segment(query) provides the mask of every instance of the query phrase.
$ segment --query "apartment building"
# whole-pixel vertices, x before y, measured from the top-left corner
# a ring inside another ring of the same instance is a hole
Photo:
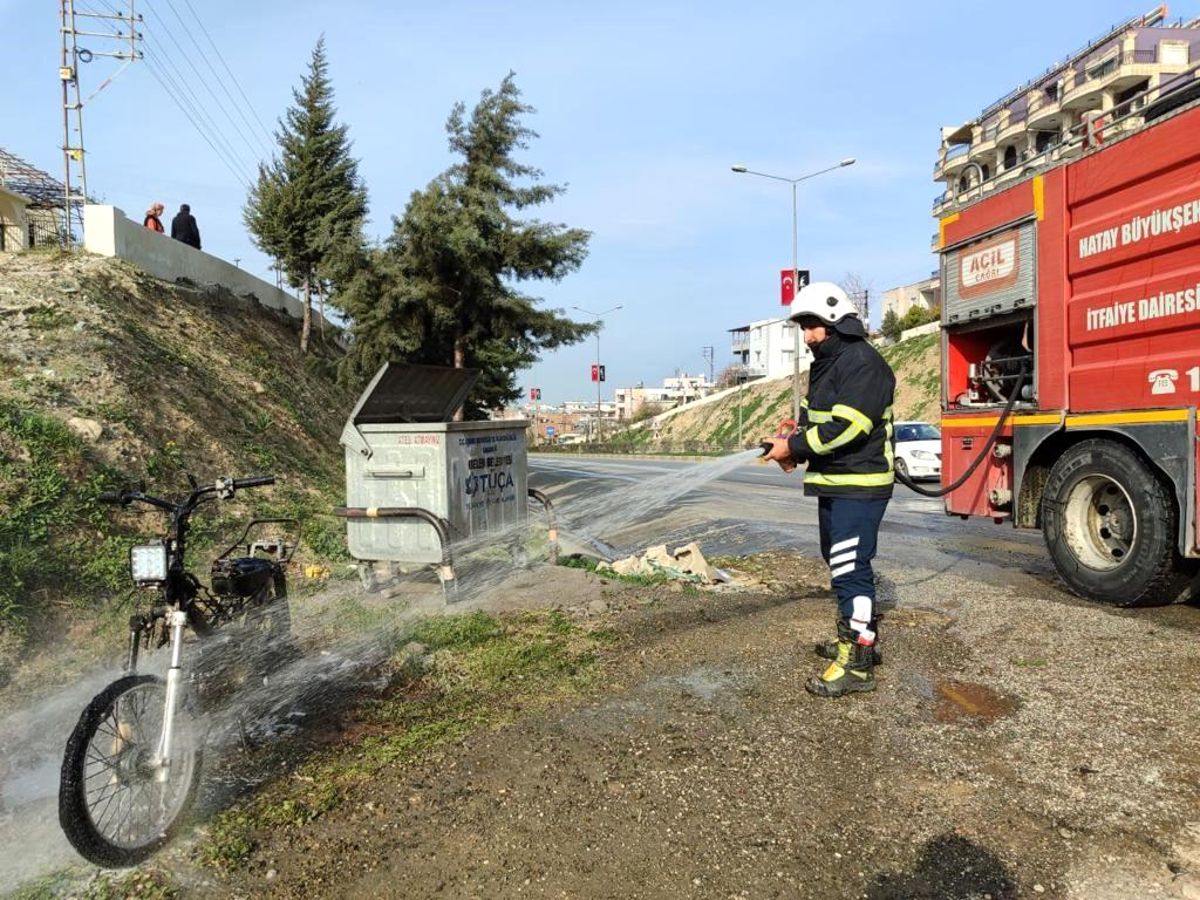
[[[899,320],[912,308],[921,308],[927,311],[941,306],[941,284],[939,275],[935,272],[928,278],[913,283],[892,288],[883,292],[883,310],[881,314],[885,317],[893,311]]]
[[[1200,61],[1200,19],[1165,23],[1165,5],[1148,14],[1121,23],[1031,81],[986,107],[979,116],[961,125],[943,128],[940,151],[934,169],[934,180],[946,186],[932,204],[935,217],[956,199],[969,199],[1013,181],[1039,167],[1081,154],[1088,143],[1090,133],[1102,128],[1110,135],[1143,125],[1139,111],[1161,97],[1195,84]]]
[[[792,374],[798,326],[784,318],[757,321],[729,330],[731,337],[731,348],[736,364],[741,366],[746,378],[777,378]],[[800,344],[800,371],[806,371],[811,363],[811,353],[801,339]]]

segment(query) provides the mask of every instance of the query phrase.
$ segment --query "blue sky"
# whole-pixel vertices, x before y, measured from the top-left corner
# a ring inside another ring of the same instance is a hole
[[[926,276],[932,269],[930,204],[939,187],[930,180],[942,124],[957,124],[1124,18],[1147,11],[1131,3],[995,3],[613,2],[343,2],[189,0],[140,0],[148,47],[170,63],[211,109],[234,85],[218,83],[174,15],[177,11],[206,50],[193,8],[261,117],[270,127],[286,106],[319,34],[325,34],[341,119],[348,125],[370,194],[372,236],[383,237],[411,194],[449,164],[443,125],[455,101],[473,102],[511,70],[536,114],[528,121],[541,135],[524,157],[569,191],[538,216],[592,230],[591,254],[579,273],[537,290],[553,307],[624,308],[608,317],[602,338],[607,389],[702,368],[702,347],[715,346],[718,370],[731,359],[727,329],[778,313],[778,270],[791,264],[791,203],[788,185],[730,172],[733,163],[793,177],[855,156],[859,162],[800,185],[799,265],[828,280],[854,271],[881,290]],[[172,213],[181,201],[192,204],[208,250],[266,275],[266,261],[252,246],[240,222],[245,190],[172,103],[146,64],[134,64],[87,107],[89,191],[136,217],[156,198]],[[61,171],[57,3],[0,0],[4,92],[0,92],[0,144],[57,175]],[[545,402],[595,396],[588,377],[594,342],[548,354],[521,382],[542,387]],[[230,144],[246,159],[262,151],[262,140],[234,113],[246,141],[215,111]],[[100,57],[81,71],[86,94],[116,67]],[[100,8],[106,0],[77,0],[80,6]]]

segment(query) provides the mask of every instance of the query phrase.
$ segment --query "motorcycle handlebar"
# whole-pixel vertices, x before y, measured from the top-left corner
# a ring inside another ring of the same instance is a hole
[[[236,489],[242,489],[273,485],[276,480],[275,475],[258,475],[233,480],[233,487]]]
[[[118,491],[104,491],[97,495],[96,499],[98,503],[117,504],[121,504],[125,502],[125,497],[124,492]]]

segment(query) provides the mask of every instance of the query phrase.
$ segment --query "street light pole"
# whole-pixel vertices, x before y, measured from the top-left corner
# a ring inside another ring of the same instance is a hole
[[[852,165],[857,161],[853,158],[845,158],[835,165],[795,178],[791,178],[748,169],[745,165],[738,164],[731,167],[735,173],[749,174],[790,183],[792,192],[792,233],[793,291],[798,293],[798,226],[797,203],[797,183],[834,170]],[[799,378],[800,370],[799,360],[800,352],[800,330],[798,323],[793,325],[793,419],[798,422],[800,418],[801,399]]]
[[[595,433],[593,437],[593,442],[598,442],[601,420],[601,392],[600,369],[600,332],[603,324],[601,317],[611,312],[622,309],[623,305],[619,304],[605,311],[598,313],[576,306],[571,307],[592,317],[596,320],[596,368],[597,400]]]

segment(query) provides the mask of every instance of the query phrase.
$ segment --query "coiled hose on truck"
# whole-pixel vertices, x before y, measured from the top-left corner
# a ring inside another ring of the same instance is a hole
[[[937,489],[932,489],[920,486],[906,475],[896,471],[896,478],[907,487],[917,493],[927,497],[936,498],[945,496],[962,486],[972,475],[984,459],[990,452],[998,439],[1027,379],[1027,372],[1023,367],[1018,376],[1013,390],[993,430],[981,451],[959,478],[949,485],[944,485]]]

